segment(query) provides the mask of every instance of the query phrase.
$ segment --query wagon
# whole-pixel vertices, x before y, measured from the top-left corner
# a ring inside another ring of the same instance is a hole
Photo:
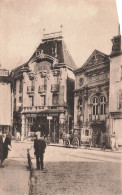
[[[67,147],[73,146],[74,148],[78,148],[80,144],[79,138],[77,134],[63,134],[63,144],[66,148]]]

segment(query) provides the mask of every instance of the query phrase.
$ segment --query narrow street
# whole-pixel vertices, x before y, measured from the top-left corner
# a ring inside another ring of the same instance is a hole
[[[94,194],[101,195],[101,194],[106,195],[119,195],[122,193],[121,184],[122,180],[121,175],[121,153],[115,153],[108,151],[103,152],[99,150],[78,149],[60,147],[52,146],[48,146],[45,153],[45,171],[39,171],[35,170],[35,159],[33,162],[34,169],[34,173],[33,177],[32,184],[33,185],[31,195],[39,194],[42,195],[81,195],[81,194],[88,195]]]

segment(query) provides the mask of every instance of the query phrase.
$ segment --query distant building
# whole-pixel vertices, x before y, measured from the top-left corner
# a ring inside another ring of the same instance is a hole
[[[121,44],[122,46],[121,36],[119,35],[114,37],[113,36],[112,43],[113,43],[112,47],[112,51],[110,57],[110,92],[109,99],[110,105],[109,103],[110,119],[110,128],[111,134],[115,132],[118,138],[118,144],[121,145],[122,145],[122,49]]]
[[[92,139],[92,142],[95,147],[96,143],[99,147],[101,143],[101,138],[102,132],[106,132],[109,133],[109,75],[110,63],[109,56],[97,50],[94,50],[94,51],[82,67],[77,69],[74,71],[76,78],[74,94],[74,128],[82,130],[81,131],[81,141],[84,142],[89,141],[89,139]]]
[[[11,79],[9,75],[9,71],[5,69],[1,69],[0,67],[0,132],[5,132],[3,131],[7,129],[11,131],[12,129],[12,118],[13,114],[12,105],[12,98],[11,83]]]
[[[14,80],[14,119],[20,121],[19,124],[14,126],[17,131],[21,131],[22,137],[26,137],[30,132],[37,131],[39,126],[39,130],[42,131],[42,127],[46,133],[50,132],[49,133],[53,142],[58,142],[62,132],[69,132],[70,129],[72,129],[72,124],[74,112],[73,113],[74,106],[73,95],[74,85],[75,79],[73,71],[76,67],[76,66],[71,56],[68,51],[62,36],[61,31],[56,33],[44,34],[42,41],[28,62],[12,70],[11,74]]]

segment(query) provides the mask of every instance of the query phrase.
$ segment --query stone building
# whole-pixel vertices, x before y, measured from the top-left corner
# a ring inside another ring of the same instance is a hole
[[[14,80],[14,113],[15,119],[21,120],[17,127],[15,124],[17,130],[21,131],[22,137],[26,137],[30,131],[31,132],[39,130],[38,126],[42,132],[41,128],[45,129],[45,134],[49,132],[52,140],[52,142],[58,142],[62,132],[68,132],[72,127],[72,121],[74,113],[73,110],[74,107],[73,96],[74,85],[75,79],[73,71],[76,67],[75,63],[70,55],[63,39],[62,32],[55,32],[57,33],[44,34],[42,41],[28,62],[12,70],[11,74]]]
[[[121,37],[120,35],[113,37],[112,42],[112,51],[110,57],[110,93],[109,98],[110,106],[109,104],[110,118],[110,130],[111,134],[115,132],[118,138],[118,144],[121,145],[122,145],[122,46],[121,48],[122,44]]]
[[[74,127],[75,129],[79,129],[81,132],[81,141],[84,142],[88,141],[90,137],[92,139],[93,145],[98,145],[98,147],[101,143],[101,134],[109,131],[109,79],[110,63],[109,56],[97,50],[94,50],[93,52],[81,68],[79,68],[74,71],[76,78],[74,94]]]
[[[9,75],[9,71],[5,69],[0,68],[0,132],[4,132],[5,129],[6,131],[6,129],[10,131],[12,130],[12,121],[13,123],[12,119],[13,117],[12,102],[12,96],[11,79]]]

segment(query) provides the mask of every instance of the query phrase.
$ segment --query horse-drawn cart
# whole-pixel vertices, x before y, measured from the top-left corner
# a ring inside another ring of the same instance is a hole
[[[73,133],[67,134],[64,133],[63,136],[63,145],[67,147],[73,146],[74,148],[78,148],[80,145],[80,137],[77,133]]]

